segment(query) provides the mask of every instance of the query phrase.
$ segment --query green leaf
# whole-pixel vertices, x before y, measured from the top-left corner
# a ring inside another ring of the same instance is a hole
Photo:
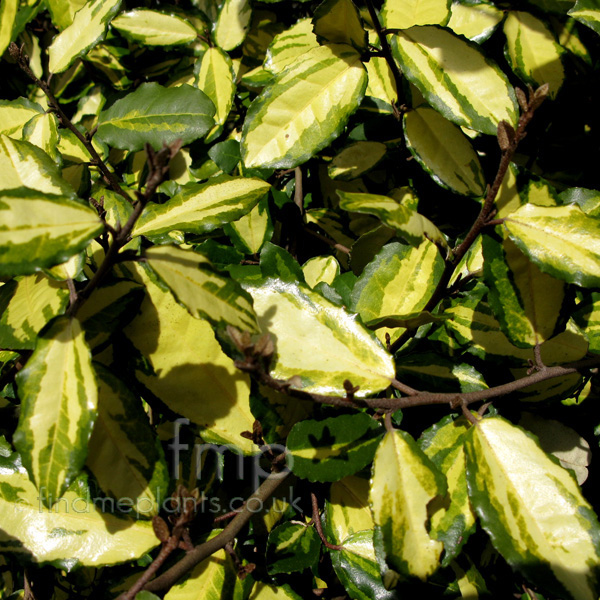
[[[162,501],[166,500],[169,481],[167,467],[162,448],[148,422],[148,418],[140,402],[121,381],[100,365],[95,365],[98,381],[98,412],[89,444],[87,464],[104,492],[121,503],[123,511],[134,510],[139,516],[148,517],[158,514]]]
[[[252,305],[252,299],[248,293],[244,291],[236,281],[216,271],[209,260],[201,254],[171,246],[156,246],[145,250],[145,256],[151,268],[170,289],[177,300],[184,305],[195,318],[206,318],[216,326],[229,324],[243,331],[258,332],[258,327]]]
[[[166,88],[154,82],[141,84],[136,90],[119,100],[99,115],[97,137],[113,147],[134,151],[143,149],[146,144],[150,144],[155,150],[159,150],[163,144],[169,144],[181,138],[183,144],[187,144],[205,135],[213,125],[214,106],[208,97],[201,90],[185,85],[174,88]]]
[[[13,41],[13,29],[19,5],[19,0],[3,0],[0,4],[0,55],[2,55],[7,48],[11,41]]]
[[[270,188],[269,184],[257,178],[232,177],[224,175],[210,180],[204,184],[191,183],[183,187],[181,191],[163,204],[148,203],[132,234],[150,236],[163,234],[173,230],[202,234],[235,220],[248,213],[258,202]]]
[[[315,565],[318,560],[321,546],[321,541],[315,528],[298,523],[286,522],[272,530],[269,536],[267,544],[267,562],[269,575],[301,571]]]
[[[12,191],[0,191],[0,211],[2,225],[0,225],[0,276],[10,276],[26,274],[64,262],[71,256],[81,251],[95,237],[103,230],[104,226],[95,211],[68,197],[46,194],[37,191],[22,188]]]
[[[503,226],[512,240],[527,257],[543,272],[565,281],[585,287],[598,287],[600,283],[600,222],[595,218],[589,217],[576,206],[543,207],[530,204],[526,204],[505,218]]]
[[[600,353],[600,292],[593,292],[591,295],[578,305],[573,315],[574,320],[582,330],[586,338],[589,342],[589,352]]]
[[[429,520],[428,504],[438,496],[445,495],[447,486],[444,477],[407,432],[395,430],[385,435],[377,450],[373,464],[370,494],[370,499],[375,525],[375,551],[395,570],[402,574],[424,580],[438,569],[443,544],[431,538],[428,528]]]
[[[358,600],[397,600],[398,596],[396,590],[387,590],[382,579],[373,547],[373,531],[361,531],[346,538],[342,550],[330,552],[331,561],[335,572],[351,598]]]
[[[463,36],[478,44],[483,42],[489,38],[503,19],[503,12],[493,5],[483,1],[465,4],[455,0],[452,4],[450,19],[446,26],[458,35]]]
[[[80,479],[70,487],[55,507],[48,509],[41,504],[39,492],[29,479],[16,453],[9,458],[0,457],[0,471],[2,478],[0,489],[0,549],[15,552],[38,563],[50,563],[69,572],[79,566],[101,566],[136,560],[157,546],[159,542],[149,523],[125,518],[101,511],[101,507],[110,507],[102,498],[92,498],[89,490]]]
[[[160,399],[172,410],[191,420],[202,428],[203,439],[210,442],[231,444],[248,454],[256,450],[255,444],[239,435],[245,431],[252,431],[254,420],[249,404],[249,378],[235,367],[233,362],[222,350],[214,335],[213,329],[206,321],[193,318],[188,311],[177,303],[170,292],[164,291],[151,281],[140,266],[135,265],[134,269],[138,278],[146,284],[147,294],[141,306],[139,315],[123,330],[141,356],[135,365],[135,377],[147,390]]]
[[[361,386],[356,396],[361,397],[387,388],[395,371],[392,358],[370,332],[356,321],[356,316],[347,312],[301,284],[285,282],[277,279],[269,279],[247,289],[253,298],[261,330],[273,336],[276,348],[271,373],[274,378],[287,379],[296,376],[291,382],[291,387],[322,394],[345,394],[343,383],[347,378],[355,386]]]
[[[82,8],[87,3],[86,0],[45,0],[53,23],[59,31],[61,31],[72,24],[76,12]]]
[[[577,0],[574,7],[568,12],[569,15],[593,30],[600,35],[600,15],[599,17],[600,4],[599,0]]]
[[[407,29],[417,25],[435,25],[439,24],[444,25],[447,21],[450,15],[450,4],[451,0],[386,0],[383,7],[381,17],[386,28],[391,29]]]
[[[362,320],[370,325],[381,318],[399,315],[408,315],[420,311],[427,303],[435,289],[444,269],[444,261],[436,246],[425,239],[417,248],[397,243],[387,244],[367,266],[355,284],[351,296],[352,302],[351,307],[361,315]],[[388,330],[387,328],[376,331],[379,338],[385,342],[387,332],[393,341],[402,333],[403,329]]]
[[[404,115],[404,132],[408,148],[420,164],[437,183],[460,194],[479,197],[485,193],[485,177],[477,155],[468,139],[457,127],[431,108],[420,107]]]
[[[164,597],[164,600],[240,600],[244,598],[241,581],[237,575],[237,570],[231,557],[225,549],[220,549],[198,564],[188,575],[185,580],[173,586]],[[222,530],[216,529],[211,532],[209,540],[219,534]]]
[[[94,0],[85,4],[75,15],[72,24],[56,36],[48,49],[49,59],[48,67],[51,73],[60,73],[67,70],[77,58],[82,56],[104,38],[108,25],[113,17],[119,12],[121,0]]]
[[[263,247],[260,258],[260,266],[263,277],[268,278],[275,278],[285,282],[294,283],[305,283],[304,274],[299,264],[291,255],[291,254],[279,246],[268,242]]]
[[[278,75],[273,83],[266,88],[253,102],[248,112],[242,132],[241,155],[246,167],[292,168],[303,163],[332,142],[341,132],[350,116],[361,102],[367,83],[367,75],[357,52],[346,44],[333,44],[318,47],[308,51],[301,59]]]
[[[324,0],[315,11],[312,22],[314,33],[320,43],[349,44],[362,53],[367,47],[367,35],[362,25],[359,11],[351,0]]]
[[[18,98],[14,100],[0,100],[0,133],[17,138],[21,137],[22,131],[26,123],[35,117],[44,114],[43,108],[38,104],[31,101],[25,98]],[[2,6],[6,5],[3,2]]]
[[[384,144],[379,142],[361,141],[350,145],[339,152],[333,159],[328,168],[328,174],[333,179],[350,180],[358,177],[375,166],[383,157],[388,149]]]
[[[289,468],[299,477],[313,481],[335,481],[355,473],[371,463],[382,434],[382,428],[373,418],[364,413],[358,413],[338,416],[319,421],[307,420],[295,424],[287,438],[288,455],[287,460]]]
[[[405,76],[415,85],[431,105],[449,120],[486,134],[496,135],[498,123],[503,119],[516,127],[518,113],[515,93],[507,78],[494,63],[483,54],[477,45],[444,29],[431,26],[423,26],[400,32],[392,38],[392,48]],[[473,72],[477,72],[477,77],[473,78]]]
[[[168,46],[188,43],[196,39],[197,35],[196,29],[186,20],[175,15],[162,13],[158,11],[145,9],[135,9],[121,13],[111,22],[111,26],[116,29],[129,40],[138,41],[149,46],[155,45]]]
[[[285,31],[275,36],[268,48],[264,64],[265,69],[276,75],[280,73],[287,67],[294,64],[298,60],[307,52],[319,46],[317,39],[313,32],[313,25],[311,19],[301,19],[294,25]]]
[[[15,444],[44,504],[50,507],[58,501],[82,468],[87,454],[87,446],[96,414],[97,390],[90,352],[78,320],[62,315],[53,320],[39,335],[35,350],[17,377],[19,393],[22,400],[19,424],[14,437]]]
[[[540,271],[517,247],[510,239],[498,240],[491,236],[485,235],[483,239],[484,267],[484,277],[490,289],[489,300],[493,310],[501,325],[503,331],[515,346],[523,348],[532,347],[550,338],[556,331],[562,311],[562,307],[565,300],[565,287],[564,283]]]
[[[71,198],[75,196],[73,188],[62,178],[60,171],[55,162],[41,149],[29,142],[16,140],[4,135],[0,135],[0,171],[2,175],[0,182],[0,192],[6,190],[15,190],[19,188],[26,188],[49,194],[61,195]]]
[[[224,0],[220,9],[217,21],[214,26],[213,33],[213,38],[217,46],[226,51],[230,51],[238,47],[243,42],[250,24],[252,13],[251,5],[249,0]]]
[[[38,332],[54,317],[62,313],[68,304],[69,294],[66,284],[56,282],[41,274],[18,278],[3,285],[0,289],[0,347],[17,350],[22,349],[34,349]]]
[[[386,196],[364,193],[354,193],[338,190],[338,195],[340,199],[340,208],[348,211],[374,215],[380,219],[386,225],[394,229],[411,245],[418,246],[426,238],[447,248],[444,236],[432,222],[415,211]]]
[[[424,432],[419,442],[420,447],[446,477],[448,486],[448,494],[446,498],[438,497],[430,506],[431,514],[431,533],[433,537],[443,542],[445,552],[442,564],[446,566],[457,556],[475,528],[475,517],[471,508],[467,487],[464,446],[464,439],[469,427],[465,418],[455,419],[453,415],[449,415],[428,430]]]
[[[509,564],[537,584],[573,600],[593,600],[598,597],[598,574],[600,570],[600,527],[596,516],[584,498],[572,475],[548,457],[524,431],[499,417],[490,417],[479,421],[470,431],[466,441],[467,471],[470,498],[476,512],[496,548]]]
[[[527,12],[517,11],[510,11],[504,23],[504,31],[507,40],[506,49],[506,54],[515,73],[526,82],[538,87],[545,83],[549,84],[549,98],[554,98],[562,85],[565,75],[561,59],[562,50],[549,28],[540,20]]]

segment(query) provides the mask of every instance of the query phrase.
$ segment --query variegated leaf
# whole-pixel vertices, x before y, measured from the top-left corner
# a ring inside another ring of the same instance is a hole
[[[196,29],[186,20],[178,16],[147,9],[135,9],[121,13],[110,24],[127,38],[133,41],[138,41],[149,46],[155,45],[168,46],[188,43],[196,39],[197,35]]]
[[[367,35],[362,25],[359,11],[352,0],[325,0],[318,7],[314,14],[313,21],[313,31],[319,41],[324,43],[339,44],[349,44],[361,52],[367,49]]]
[[[423,433],[419,443],[424,452],[447,478],[448,490],[448,498],[437,497],[430,507],[432,515],[431,522],[431,533],[433,537],[443,542],[445,552],[442,565],[446,565],[457,556],[475,528],[475,518],[470,504],[467,486],[464,447],[465,436],[468,430],[468,424],[465,418],[455,419],[451,414]]]
[[[549,28],[539,19],[528,12],[518,11],[510,11],[504,23],[504,31],[507,40],[506,53],[514,72],[526,82],[538,87],[547,82],[549,86],[549,97],[554,98],[562,85],[565,75],[561,59],[562,50]]]
[[[53,281],[47,277],[40,274],[37,274],[18,278],[3,285],[0,289],[0,347],[12,349],[34,349],[38,332],[54,317],[62,313],[68,304],[69,294],[66,284]]]
[[[319,256],[309,259],[302,267],[305,280],[308,285],[313,289],[319,282],[324,282],[331,285],[340,272],[340,266],[337,260],[332,256]]]
[[[252,296],[261,331],[272,334],[275,342],[275,353],[271,374],[275,378],[287,379],[297,376],[291,383],[292,387],[323,394],[346,394],[342,383],[348,378],[354,386],[361,386],[356,396],[362,396],[387,388],[395,370],[391,357],[369,331],[356,321],[356,316],[345,311],[303,285],[271,278],[247,289]]]
[[[319,536],[315,528],[300,522],[292,522],[288,521],[278,526],[270,533],[267,544],[267,552],[266,556],[268,573],[272,575],[302,571],[315,565],[319,559],[321,544]]]
[[[444,25],[447,21],[450,15],[450,0],[386,0],[382,10],[382,19],[386,28],[391,29],[407,29],[417,25],[435,25],[439,24]]]
[[[23,140],[31,143],[40,148],[50,156],[55,163],[60,164],[61,158],[58,147],[60,137],[57,117],[51,113],[42,113],[32,118],[23,128]]]
[[[213,35],[214,40],[217,46],[226,51],[230,51],[238,47],[243,42],[250,24],[252,13],[252,9],[250,0],[224,0],[220,8],[218,18],[214,26]]]
[[[392,106],[398,100],[398,94],[393,74],[390,67],[384,57],[373,56],[366,65],[368,76],[368,85],[365,94],[378,100],[384,103],[387,107],[388,112],[393,112]]]
[[[424,26],[402,31],[393,37],[392,47],[405,75],[420,91],[430,104],[449,120],[486,134],[496,135],[498,123],[503,120],[516,126],[518,113],[515,93],[507,78],[496,65],[483,54],[477,45],[444,29],[432,26]],[[473,72],[477,72],[477,79],[473,79]]]
[[[464,4],[457,0],[454,0],[451,7],[451,16],[446,26],[457,34],[465,37],[476,43],[481,43],[489,38],[503,19],[503,12],[495,6],[483,1],[477,1],[468,4]]]
[[[319,46],[317,39],[313,32],[313,25],[311,19],[306,18],[300,20],[294,25],[287,30],[275,36],[268,48],[264,64],[265,69],[276,75],[280,73],[286,68],[302,58],[308,51]]]
[[[134,266],[138,278],[147,286],[147,295],[140,308],[140,313],[123,331],[142,356],[136,364],[136,377],[141,384],[173,410],[202,427],[203,440],[220,444],[231,444],[246,453],[252,453],[256,448],[252,442],[239,434],[245,431],[252,431],[254,420],[249,404],[250,385],[248,376],[244,375],[235,367],[233,362],[222,350],[214,335],[213,329],[206,321],[193,318],[188,311],[177,303],[170,292],[164,291],[149,279],[141,267]]]
[[[111,20],[118,12],[122,0],[94,0],[85,4],[75,15],[72,24],[56,36],[48,49],[49,59],[49,70],[53,73],[60,73],[67,70],[77,58],[83,55],[102,39]]]
[[[97,387],[91,363],[91,355],[79,323],[76,319],[64,315],[53,320],[40,334],[34,351],[24,368],[18,373],[17,382],[20,396],[22,400],[19,424],[14,437],[15,444],[44,504],[49,507],[58,501],[84,465],[87,453],[87,446],[96,414],[97,398]]]
[[[128,510],[133,510],[138,516],[149,517],[158,514],[162,503],[167,497],[169,479],[167,467],[162,448],[149,424],[141,402],[128,389],[125,384],[100,365],[95,365],[98,381],[98,412],[89,444],[87,464],[104,492],[111,497],[120,500],[127,499],[130,503]]]
[[[379,142],[359,141],[348,146],[341,150],[333,159],[328,168],[328,174],[333,179],[351,180],[358,177],[375,166],[383,157],[388,149],[384,144]]]
[[[594,291],[591,295],[578,305],[573,316],[577,324],[581,329],[589,342],[589,351],[596,353],[600,353],[600,293]]]
[[[600,5],[598,0],[577,0],[574,7],[569,10],[568,14],[575,19],[594,30],[596,33],[600,34],[600,14],[599,16]]]
[[[290,168],[301,164],[328,145],[340,134],[348,119],[361,102],[367,83],[367,75],[360,59],[360,54],[346,44],[331,44],[317,47],[307,52],[303,58],[278,75],[273,83],[266,88],[252,103],[244,123],[241,147],[241,155],[246,167]]]
[[[481,420],[472,427],[466,440],[467,472],[470,498],[476,512],[498,552],[515,568],[536,583],[572,600],[595,600],[599,594],[598,577],[600,570],[600,525],[591,507],[584,498],[572,475],[544,453],[533,439],[518,427],[499,417],[492,417]]]
[[[598,287],[600,283],[600,221],[583,213],[579,207],[573,205],[544,207],[531,204],[526,204],[504,218],[503,226],[512,240],[526,256],[544,272],[570,283],[574,283],[584,287]]]
[[[60,32],[72,24],[75,14],[87,3],[86,0],[45,0],[53,23]]]
[[[565,298],[565,283],[541,272],[517,247],[509,238],[501,241],[486,235],[483,239],[484,267],[484,277],[490,289],[489,300],[495,315],[498,319],[504,332],[515,345],[523,348],[532,347],[541,343],[553,335],[557,327]]]
[[[185,144],[200,138],[207,133],[214,123],[215,108],[210,99],[200,90],[187,85],[174,88],[165,88],[156,82],[142,84],[133,92],[118,100],[99,115],[97,137],[111,146],[131,151],[140,150],[148,143],[156,150],[179,139]]]
[[[69,197],[48,194],[22,188],[14,191],[0,191],[0,213],[1,217],[0,234],[0,276],[10,276],[33,273],[34,271],[64,262],[71,256],[81,251],[97,235],[105,228],[94,210]]]
[[[396,230],[410,245],[417,246],[426,238],[447,247],[444,236],[434,224],[425,217],[394,199],[382,195],[363,193],[351,193],[338,190],[338,195],[340,199],[340,208],[352,212],[371,214],[381,219],[382,223]]]
[[[191,183],[183,187],[181,192],[163,204],[149,203],[134,228],[133,235],[151,236],[166,233],[173,230],[202,234],[235,220],[247,213],[252,209],[270,188],[269,184],[257,178],[232,177],[223,175],[212,179],[204,184]]]
[[[0,133],[13,137],[17,139],[21,137],[24,125],[33,118],[45,113],[40,105],[25,98],[18,98],[14,100],[0,100]]]
[[[420,107],[404,115],[404,132],[408,148],[419,163],[437,183],[462,195],[481,196],[485,193],[485,177],[478,156],[468,139],[459,128],[443,117],[436,111],[427,107]]]
[[[239,250],[249,254],[254,254],[258,253],[266,242],[268,242],[273,232],[273,227],[268,206],[268,197],[264,196],[252,210],[238,219],[225,226],[225,230]]]
[[[70,487],[55,507],[48,509],[41,504],[39,492],[29,479],[17,453],[9,457],[4,453],[0,453],[0,473],[2,480],[0,491],[0,549],[21,554],[26,559],[41,563],[50,563],[67,571],[83,566],[102,566],[137,560],[157,546],[159,542],[150,524],[111,514],[110,509],[116,503],[94,502],[84,479],[80,478]]]
[[[257,332],[258,328],[251,298],[239,285],[236,281],[216,271],[209,260],[201,254],[171,246],[156,246],[145,251],[145,256],[151,268],[169,288],[179,302],[186,306],[192,316],[199,318],[205,318],[217,326],[227,324],[231,325],[243,331]]]
[[[446,493],[446,481],[443,475],[406,432],[395,430],[385,435],[377,450],[373,464],[370,494],[370,500],[375,526],[375,551],[395,570],[402,574],[424,580],[434,573],[439,566],[443,544],[431,537],[428,529],[429,519],[428,504],[437,497]]]
[[[397,243],[392,243],[385,246],[365,269],[354,286],[352,293],[352,309],[357,311],[365,324],[381,318],[394,315],[407,315],[421,310],[427,303],[434,291],[444,269],[444,261],[437,247],[428,240],[424,240],[417,248]],[[376,331],[380,340],[385,341],[387,333],[393,341],[403,332],[403,328],[392,329],[382,328]]]
[[[16,18],[19,5],[19,0],[3,0],[0,5],[0,55],[2,55],[12,40],[13,26]]]

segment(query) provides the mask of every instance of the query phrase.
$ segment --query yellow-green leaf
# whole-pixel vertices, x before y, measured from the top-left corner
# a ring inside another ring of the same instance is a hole
[[[352,0],[325,0],[316,9],[313,19],[314,33],[319,41],[334,44],[348,44],[362,52],[367,48],[367,35],[362,25],[359,11]]]
[[[230,51],[236,48],[243,42],[250,24],[252,14],[252,10],[250,0],[224,0],[219,12],[218,19],[214,26],[213,37],[217,46],[226,51]]]
[[[326,504],[326,531],[334,537],[333,543],[341,544],[350,536],[360,531],[374,529],[374,524],[369,504],[369,491],[370,485],[369,480],[355,475],[351,475],[331,484],[330,496]]]
[[[397,429],[385,435],[377,450],[373,464],[370,494],[370,500],[375,526],[375,549],[395,571],[424,580],[436,571],[439,565],[443,544],[430,536],[428,529],[429,520],[428,505],[432,500],[446,492],[446,479],[408,434]]]
[[[134,268],[140,280],[146,284],[147,295],[141,306],[139,315],[123,330],[144,359],[136,365],[136,377],[150,392],[159,398],[173,410],[202,427],[204,439],[232,444],[246,453],[252,453],[256,448],[253,443],[239,435],[245,431],[252,431],[254,419],[249,406],[250,379],[235,367],[233,362],[221,349],[209,324],[205,321],[193,318],[186,309],[177,304],[171,293],[161,289],[150,280],[141,267],[135,264]]]
[[[384,144],[379,142],[359,141],[348,146],[343,149],[336,155],[328,168],[329,176],[333,179],[351,180],[357,178],[377,164],[383,157],[388,149]]]
[[[594,30],[596,33],[600,34],[600,17],[599,13],[600,7],[598,0],[577,0],[574,7],[567,13],[573,18]]]
[[[229,324],[243,331],[258,332],[256,316],[252,307],[252,300],[248,293],[243,290],[236,281],[217,272],[207,258],[199,253],[170,246],[155,246],[145,251],[145,256],[150,266],[170,289],[177,300],[185,306],[195,318],[205,318],[217,325]]]
[[[319,282],[324,282],[331,285],[336,277],[340,272],[340,266],[337,260],[332,256],[318,256],[310,259],[302,266],[305,280],[308,285],[313,289]]]
[[[58,149],[58,145],[60,136],[58,128],[58,119],[53,113],[43,113],[33,117],[23,128],[23,140],[27,141],[40,148],[50,156],[55,163],[60,164],[61,158]]]
[[[437,183],[460,194],[471,196],[482,196],[485,191],[485,177],[477,155],[470,142],[458,127],[443,117],[436,111],[428,107],[420,107],[404,115],[404,129],[407,145],[416,159]]]
[[[52,19],[52,23],[61,31],[72,24],[75,14],[87,3],[86,0],[46,0],[47,5]]]
[[[14,191],[0,191],[0,276],[10,276],[33,273],[34,271],[64,262],[71,256],[79,252],[97,235],[103,230],[103,225],[95,211],[68,197],[52,195],[22,188]]]
[[[43,108],[38,104],[31,101],[25,98],[20,98],[13,100],[0,100],[0,133],[19,139],[20,139],[24,125],[34,117],[44,114]]]
[[[358,52],[346,44],[331,44],[317,47],[307,52],[303,58],[279,74],[273,82],[252,102],[244,124],[241,146],[241,155],[246,167],[292,168],[304,162],[331,143],[341,132],[349,117],[361,102],[367,83],[367,75]]]
[[[377,99],[388,105],[388,111],[393,112],[392,106],[398,100],[398,94],[394,77],[390,67],[384,57],[379,57],[375,56],[370,59],[366,65],[368,76],[368,85],[366,91],[366,95]]]
[[[188,43],[196,39],[197,33],[194,27],[186,20],[178,16],[147,9],[134,9],[120,14],[111,22],[111,26],[130,40],[137,41],[149,46],[155,45],[168,46]]]
[[[470,431],[465,444],[467,456],[467,475],[471,502],[496,548],[513,568],[521,571],[534,582],[560,595],[575,600],[596,600],[598,596],[597,574],[600,569],[600,527],[596,516],[582,494],[572,475],[544,453],[533,439],[518,427],[499,417],[491,417],[479,421]]]
[[[53,73],[60,73],[67,70],[76,59],[84,54],[104,37],[109,22],[117,14],[122,0],[94,0],[85,4],[75,15],[72,24],[56,36],[48,49],[49,59],[49,70]]]
[[[430,25],[445,24],[450,16],[450,0],[386,0],[382,12],[382,19],[386,28],[391,29],[407,29],[416,25]]]
[[[35,350],[17,377],[19,393],[22,400],[19,424],[14,437],[15,444],[44,504],[50,507],[57,502],[82,468],[87,454],[87,446],[96,414],[97,398],[97,387],[91,363],[91,355],[79,323],[76,319],[61,315],[52,321],[44,331],[39,335]]]
[[[516,11],[509,11],[504,24],[504,31],[507,40],[506,53],[512,68],[518,76],[526,82],[538,87],[547,82],[549,86],[549,97],[554,98],[562,85],[565,75],[561,59],[562,50],[556,41],[552,32],[541,20],[535,17],[528,12]]]
[[[268,48],[264,64],[265,69],[274,74],[279,74],[287,67],[293,64],[304,56],[311,49],[318,47],[317,39],[313,32],[313,25],[311,19],[306,18],[300,20],[294,25],[287,30],[275,36]]]
[[[148,522],[136,521],[109,513],[111,505],[102,498],[92,498],[89,489],[77,480],[52,509],[45,508],[40,501],[40,493],[30,481],[17,458],[9,462],[8,458],[0,457],[0,473],[2,480],[0,491],[0,549],[21,554],[39,563],[51,563],[62,569],[69,571],[79,566],[95,566],[110,565],[139,559],[159,544],[152,527]]]
[[[399,32],[392,40],[392,47],[405,75],[419,90],[431,105],[449,120],[486,134],[496,135],[498,122],[504,120],[516,126],[518,113],[515,93],[507,78],[497,66],[483,54],[477,45],[458,36],[448,30],[432,26],[422,26]],[[472,77],[476,71],[477,78]]]
[[[163,204],[148,203],[132,234],[149,236],[161,234],[174,230],[202,234],[235,220],[247,213],[252,209],[270,188],[269,184],[257,178],[250,178],[221,176],[203,184],[192,183],[183,187],[181,192]]]
[[[3,0],[0,4],[0,55],[4,54],[4,52],[13,39],[13,26],[16,18],[19,5],[19,0]]]
[[[503,18],[503,12],[493,5],[486,2],[477,2],[464,4],[457,0],[454,0],[451,7],[451,15],[447,27],[459,35],[461,35],[477,43],[481,43],[490,37]]]
[[[238,249],[249,254],[255,254],[259,252],[265,242],[269,240],[273,232],[273,228],[268,208],[268,201],[266,195],[250,212],[226,226],[226,231]]]
[[[98,377],[98,413],[90,440],[87,464],[104,492],[121,503],[126,512],[132,510],[140,516],[149,517],[158,514],[162,502],[166,501],[169,481],[167,467],[162,447],[150,425],[140,400],[131,393],[125,384],[100,365],[95,364]],[[125,507],[125,498],[129,505]]]
[[[503,227],[521,251],[533,261],[542,271],[565,281],[586,287],[598,287],[600,283],[600,221],[583,213],[579,207],[572,205],[543,207],[527,203],[504,219]]]
[[[67,305],[69,294],[66,284],[56,282],[41,274],[29,275],[31,276],[20,277],[3,285],[0,289],[0,347],[12,349],[33,349],[35,345],[37,334],[52,318],[63,312]]]
[[[356,317],[304,286],[275,279],[268,279],[259,285],[247,288],[254,300],[254,305],[261,331],[272,334],[275,344],[275,353],[271,373],[273,377],[284,379],[298,376],[297,380],[292,380],[292,386],[312,392],[326,394],[344,394],[343,381],[348,378],[354,386],[361,386],[356,396],[362,396],[387,388],[395,371],[392,358],[370,332],[356,321]]]

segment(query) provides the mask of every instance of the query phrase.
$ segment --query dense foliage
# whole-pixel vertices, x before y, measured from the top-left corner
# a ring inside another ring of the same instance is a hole
[[[311,598],[385,600],[407,597],[597,599],[600,592],[600,497],[587,477],[600,429],[596,375],[600,362],[600,196],[598,189],[600,16],[599,0],[530,0],[525,3],[476,0],[263,0],[175,0],[171,3],[127,0],[1,0],[0,5],[0,379],[0,598],[77,598],[258,600]]]

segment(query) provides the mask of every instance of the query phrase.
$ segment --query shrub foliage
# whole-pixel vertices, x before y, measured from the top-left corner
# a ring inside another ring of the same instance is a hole
[[[595,0],[531,0],[525,3],[475,0],[263,0],[176,0],[172,3],[122,0],[3,0],[0,4],[1,99],[0,104],[0,594],[1,598],[101,598],[254,600],[324,598],[375,600],[409,597],[598,599],[600,567],[599,497],[586,479],[599,418],[595,377],[600,361],[600,193],[597,188],[600,3]]]

